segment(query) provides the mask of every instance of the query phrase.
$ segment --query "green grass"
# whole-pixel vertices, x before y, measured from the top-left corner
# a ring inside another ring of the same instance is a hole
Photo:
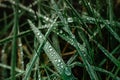
[[[120,50],[120,28],[119,17],[115,10],[117,8],[115,2],[112,0],[101,1],[99,0],[76,0],[76,2],[72,0],[36,0],[29,2],[22,0],[17,0],[13,1],[11,0],[2,1],[0,8],[2,12],[1,11],[0,18],[0,52],[1,50],[0,57],[0,73],[1,71],[0,79],[3,80],[119,80],[120,78],[120,54],[119,56]]]

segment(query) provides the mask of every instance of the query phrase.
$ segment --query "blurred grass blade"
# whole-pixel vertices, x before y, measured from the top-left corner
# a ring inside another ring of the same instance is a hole
[[[119,80],[120,79],[119,75],[118,77],[117,75],[115,79],[114,74],[109,71],[105,70],[105,69],[94,66],[92,66],[94,70],[99,71],[97,72],[102,72],[102,73],[110,75],[110,76],[116,80]],[[77,66],[84,67],[84,63],[83,65],[81,62],[75,62],[73,63],[69,66],[73,67],[77,65]]]
[[[14,33],[13,38],[12,47],[12,51],[11,60],[12,58],[11,63],[11,68],[12,66],[11,73],[11,78],[12,80],[16,80],[16,76],[15,78],[16,72],[15,73],[16,64],[17,50],[17,42],[18,28],[18,6],[16,6],[18,5],[14,6],[14,31],[13,35]],[[18,0],[16,0],[16,4],[18,4]]]
[[[107,25],[104,21],[103,23],[105,24],[105,28],[113,35],[116,40],[120,43],[120,36],[114,31],[110,25]]]
[[[120,49],[120,45],[118,45],[110,54],[114,55],[116,53],[118,53],[116,52]],[[103,59],[99,64],[99,66],[102,66],[107,60],[108,59]]]
[[[120,61],[118,60],[111,54],[101,45],[96,41],[94,41],[98,47],[106,56],[107,57],[119,68],[120,68]]]

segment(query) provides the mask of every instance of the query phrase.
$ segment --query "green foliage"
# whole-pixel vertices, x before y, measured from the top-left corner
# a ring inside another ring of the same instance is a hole
[[[77,1],[69,0],[31,0],[32,2],[21,0],[6,0],[1,2],[1,6],[0,7],[2,11],[0,17],[0,52],[1,50],[0,57],[1,61],[0,64],[1,80],[41,80],[120,80],[120,57],[119,52],[120,54],[120,28],[119,17],[115,12],[115,2],[118,1],[107,0],[104,2],[106,5],[103,4],[103,1],[97,0],[75,0]]]

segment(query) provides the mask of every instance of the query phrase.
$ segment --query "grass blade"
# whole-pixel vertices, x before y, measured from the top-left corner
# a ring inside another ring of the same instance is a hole
[[[111,54],[101,45],[96,41],[94,41],[95,43],[98,47],[106,56],[107,57],[119,68],[120,68],[120,61],[119,61]]]
[[[49,58],[50,60],[53,64],[59,73],[61,76],[62,74],[61,78],[62,76],[64,80],[69,80],[70,79],[74,80],[74,78],[71,72],[69,71],[68,71],[70,75],[64,74],[67,72],[63,72],[67,70],[65,69],[68,69],[63,60],[53,47],[51,45],[47,40],[43,47],[43,49]],[[36,28],[35,27],[31,22],[32,21],[29,21],[30,25],[32,28],[34,32],[35,33],[38,40],[41,44],[45,41],[45,38],[41,32]],[[51,30],[52,29],[48,30],[45,36],[48,34],[49,34],[49,33]],[[27,73],[30,72],[30,69],[28,69]],[[38,55],[35,57],[33,58],[36,59]],[[53,24],[56,22],[54,22],[51,27],[53,27]],[[24,79],[25,80],[27,77],[24,78]],[[32,62],[31,64],[33,64]]]
[[[15,70],[16,66],[16,62],[17,48],[17,41],[18,27],[18,6],[16,6],[18,5],[14,6],[14,33],[13,37],[14,35],[13,40],[12,45],[13,43],[13,45],[11,59],[12,57],[11,65],[12,69],[11,70],[11,78],[12,80],[16,80],[16,76],[15,78],[16,73]],[[17,5],[18,4],[18,0],[16,0]]]

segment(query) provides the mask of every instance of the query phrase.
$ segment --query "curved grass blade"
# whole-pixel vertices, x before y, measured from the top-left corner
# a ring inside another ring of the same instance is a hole
[[[103,23],[105,24],[105,28],[113,35],[116,40],[120,43],[120,36],[112,29],[113,28],[109,26],[111,25],[107,25],[104,21]]]
[[[110,23],[108,20],[104,20],[100,19],[96,21],[101,24],[103,24],[105,21],[106,25],[110,24],[108,25],[114,26],[118,26],[119,28],[120,24],[119,22],[112,21],[114,22]],[[95,19],[91,17],[85,16],[83,16],[82,19],[85,23],[90,23],[94,24],[95,23]],[[13,36],[9,36],[11,37],[7,37],[1,40],[0,41],[0,45],[4,43],[12,40],[13,38]],[[31,30],[26,30],[28,31],[21,32],[21,33],[16,36],[18,37],[25,36],[32,32]],[[49,27],[47,27],[48,25],[46,27],[46,25],[43,26],[38,29],[44,29]],[[73,22],[76,22],[77,19],[75,18],[76,19],[72,18]],[[95,35],[92,35],[94,36],[98,33],[97,31]],[[57,25],[61,24],[59,23],[57,24],[55,25]],[[105,27],[100,27],[103,28]],[[27,24],[26,22],[25,24]],[[52,20],[52,22],[53,22],[53,21]],[[118,39],[119,41],[119,38]]]
[[[94,40],[95,43],[98,47],[106,56],[107,57],[119,68],[120,68],[120,61],[119,61],[111,54],[101,45],[96,41]]]
[[[62,58],[60,57],[59,53],[56,52],[56,51],[48,41],[45,41],[47,42],[43,45],[43,49],[49,58],[51,62],[52,62],[56,69],[64,80],[74,80],[75,79],[71,72],[64,62]],[[31,26],[33,31],[35,34],[35,35],[40,43],[42,44],[45,40],[46,35],[45,36],[40,32],[38,28],[35,27],[31,21],[29,21],[30,25]],[[49,30],[48,30],[46,34],[49,34],[49,31],[50,33],[52,29],[51,29]],[[27,72],[27,73],[30,72],[30,67]],[[39,54],[35,57],[33,58],[38,58],[36,57],[40,54],[38,53],[35,54]],[[52,28],[55,22],[53,22],[53,24],[51,26]],[[24,79],[25,80],[27,77],[24,78]],[[33,62],[31,65],[34,64]]]
[[[80,46],[75,38],[75,37],[70,30],[69,25],[68,27],[68,22],[66,20],[62,15],[62,14],[59,10],[57,5],[54,0],[53,0],[55,5],[55,7],[54,7],[63,24],[64,26],[64,28],[63,28],[69,35],[70,37],[71,35],[71,40],[73,40],[73,45],[74,43],[75,47],[82,59],[84,64],[85,64],[85,66],[89,74],[91,79],[94,80],[98,80],[97,74],[96,73],[93,69],[89,63],[87,59],[86,54],[83,53],[79,46]],[[86,52],[86,48],[84,48],[85,50]],[[84,22],[83,24],[85,25]],[[67,2],[68,2],[69,1],[67,1]],[[81,21],[81,18],[80,19]],[[66,1],[66,0],[65,0],[65,1]]]
[[[92,66],[95,71],[97,71],[110,75],[113,79],[118,80],[120,79],[119,75],[118,77],[117,75],[115,79],[114,74],[109,71],[105,70],[105,69],[94,66]],[[77,65],[77,66],[84,67],[84,64],[83,64],[79,62],[75,62],[73,63],[69,66],[73,67]]]
[[[84,64],[85,64],[85,66],[92,80],[98,80],[97,76],[93,69],[87,60],[88,60],[88,56],[90,55],[86,55],[86,51],[87,53],[85,46],[84,45],[80,45],[80,43],[76,42],[73,41],[72,37],[66,35],[61,33],[61,31],[58,33],[57,33],[61,38],[65,40],[69,43],[75,47],[82,59]],[[77,45],[77,46],[76,47],[76,45]]]
[[[110,54],[114,55],[120,48],[120,45],[118,45]],[[102,66],[107,60],[108,59],[104,59],[100,62],[99,66]]]
[[[16,73],[15,70],[16,66],[16,62],[17,48],[17,41],[18,27],[18,23],[19,25],[18,20],[18,6],[16,6],[18,5],[14,6],[14,32],[12,46],[12,51],[11,60],[12,58],[11,63],[11,68],[12,66],[11,73],[11,78],[12,80],[16,80],[16,76],[15,78]],[[18,0],[14,1],[17,3],[15,4],[18,4]]]
[[[25,76],[23,80],[26,80],[30,75],[32,68],[34,65],[38,57],[39,56],[42,49],[46,41],[45,39],[46,39],[45,37],[42,41],[42,42],[38,48],[37,53],[35,50],[35,53],[31,61],[30,60],[30,65],[31,66],[27,67]],[[37,32],[36,31],[40,32],[39,31],[35,26],[29,19],[28,21],[33,30],[33,31]],[[49,34],[47,33],[51,33],[50,32],[53,27],[53,25],[55,22],[54,20],[53,24],[50,25],[50,29],[47,29],[50,31],[47,31],[46,36],[46,38]],[[39,33],[37,33],[36,36],[38,37],[39,36],[40,38]]]

